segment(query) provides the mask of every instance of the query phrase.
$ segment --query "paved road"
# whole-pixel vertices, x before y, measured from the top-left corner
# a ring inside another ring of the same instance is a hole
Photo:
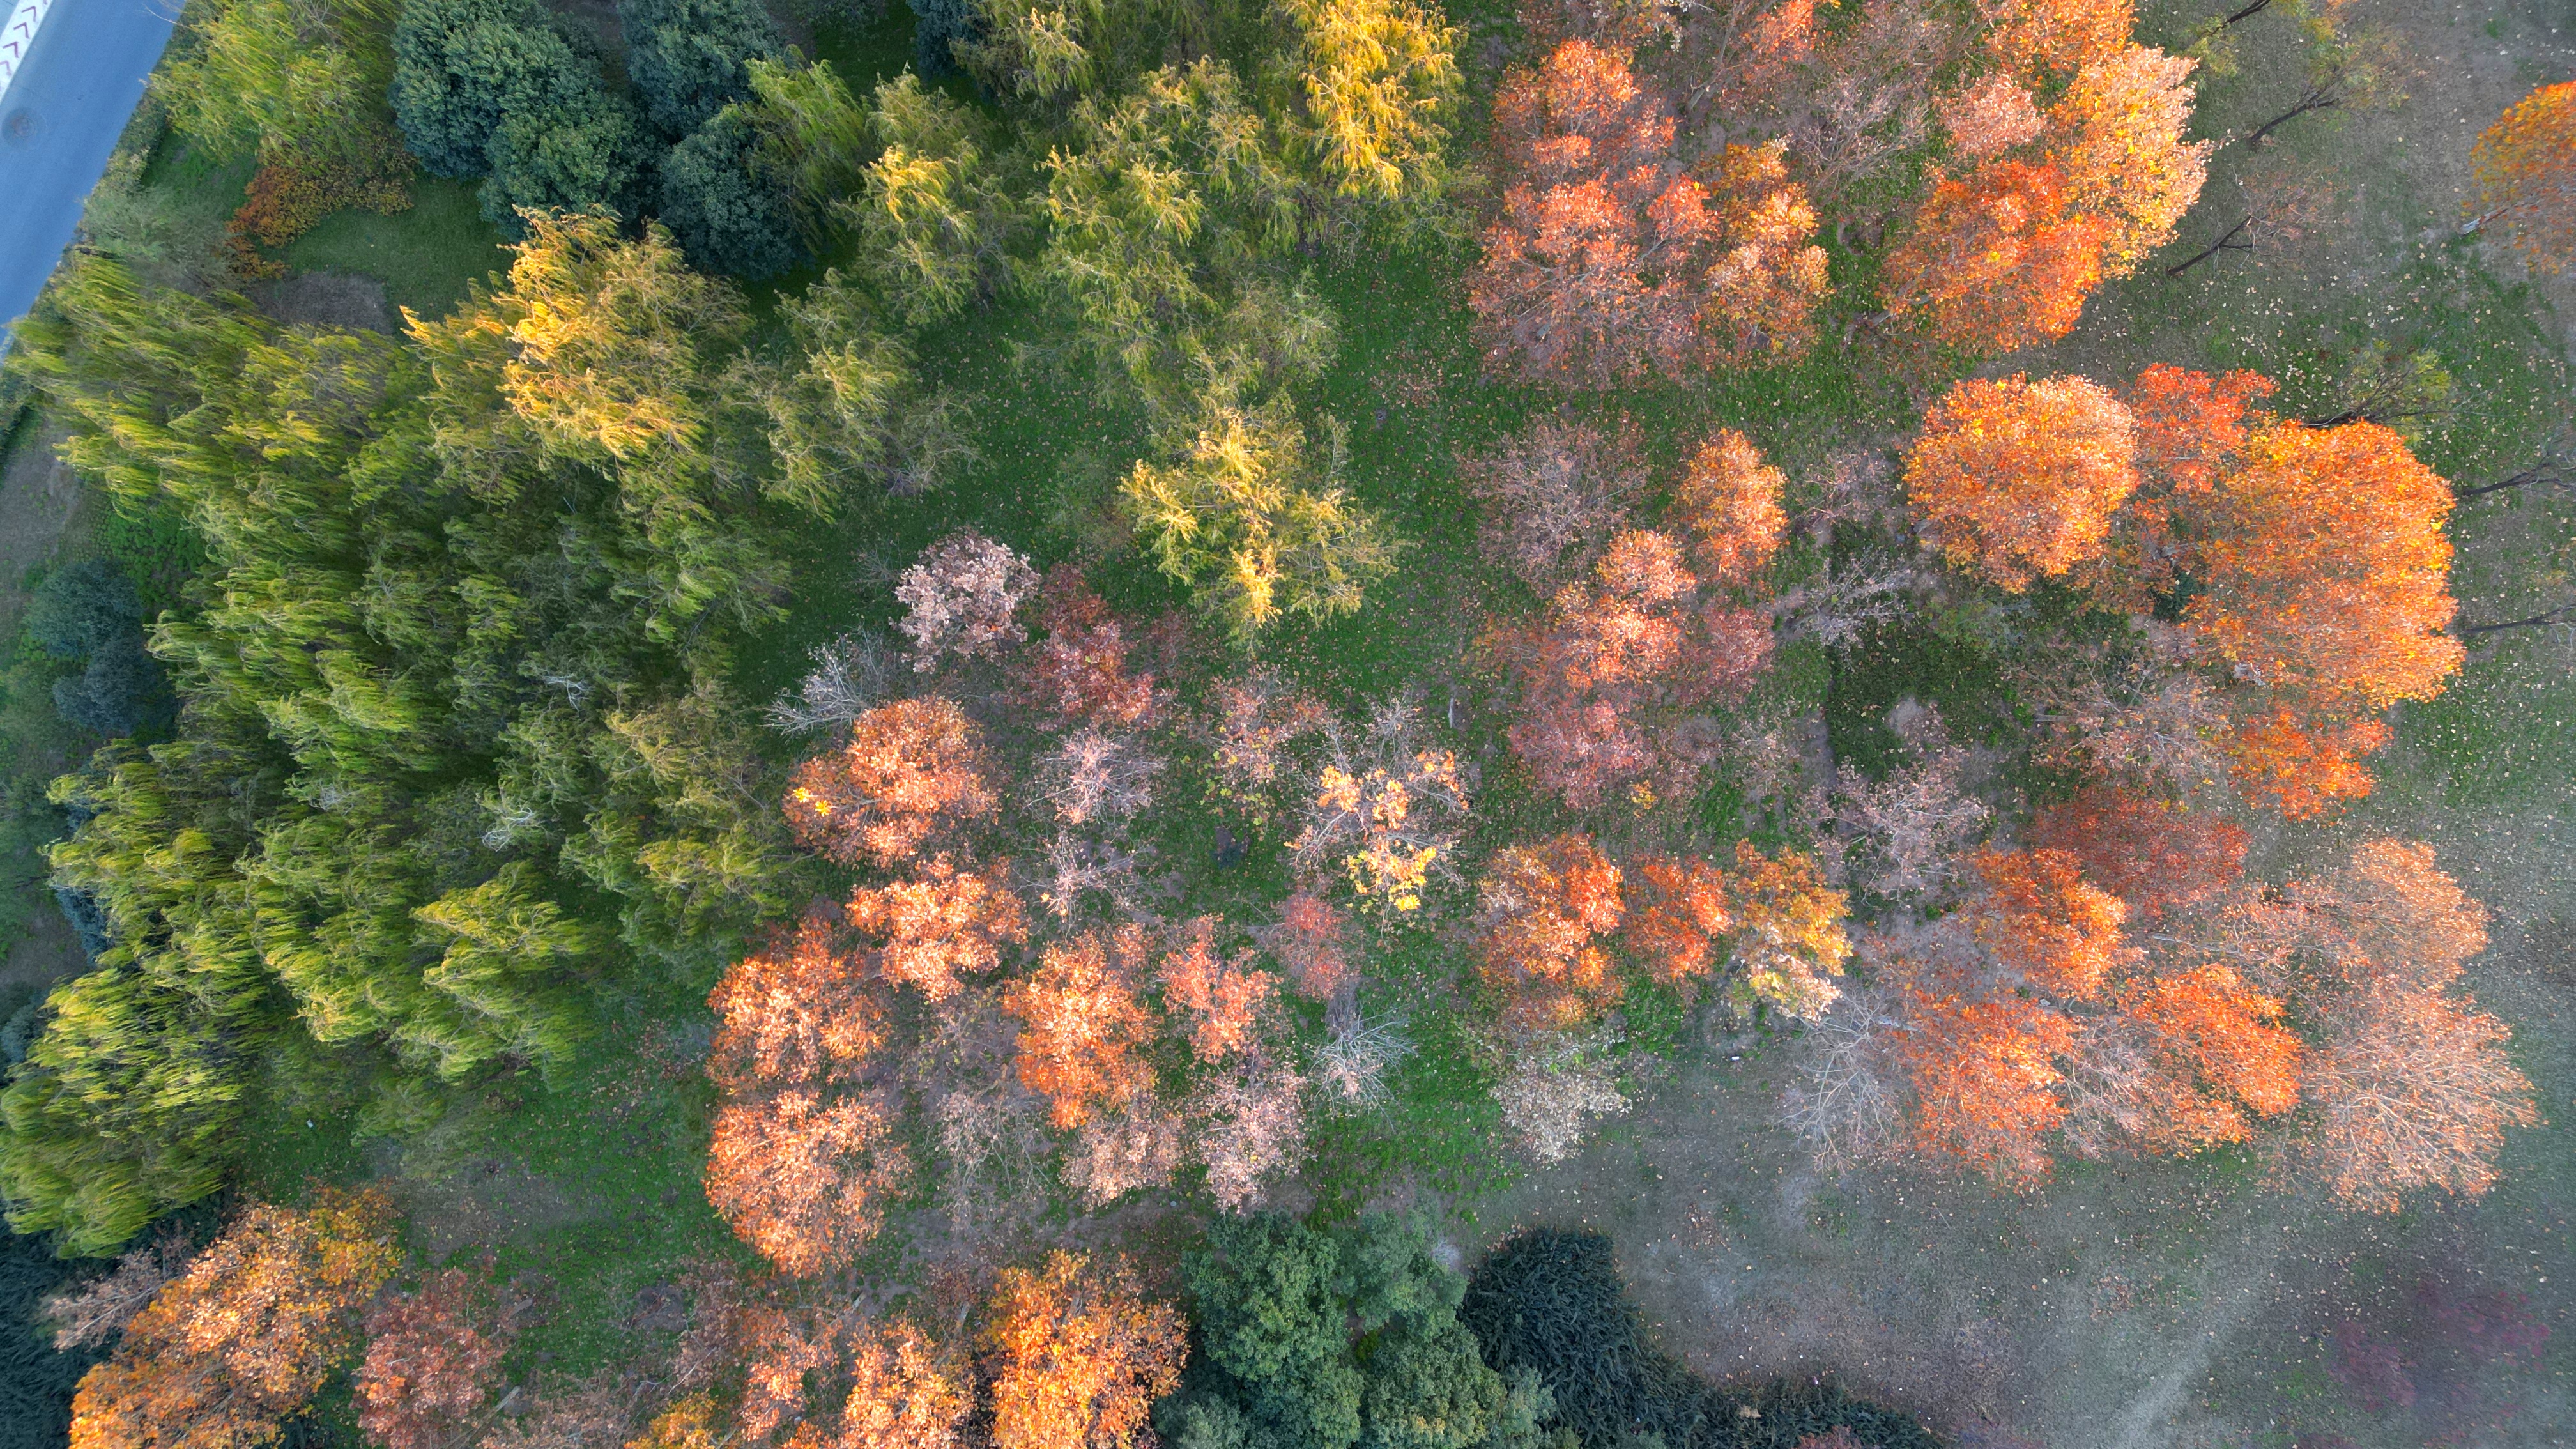
[[[0,325],[24,315],[72,237],[85,198],[97,181],[173,29],[180,0],[56,0],[35,40],[25,66],[0,102]]]

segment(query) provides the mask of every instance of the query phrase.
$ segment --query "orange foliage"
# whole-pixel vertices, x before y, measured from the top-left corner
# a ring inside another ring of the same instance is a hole
[[[972,1407],[972,1384],[960,1354],[941,1348],[908,1321],[873,1322],[853,1315],[759,1309],[748,1313],[744,1336],[748,1357],[745,1391],[738,1415],[744,1439],[766,1443],[792,1423],[782,1449],[954,1449],[965,1442],[965,1421]]]
[[[2436,1186],[2467,1197],[2480,1195],[2498,1179],[2494,1163],[2506,1127],[2539,1124],[2530,1084],[2502,1050],[2510,1034],[2503,1024],[2461,1001],[2394,983],[2384,989],[2356,992],[2328,1016],[2328,1041],[2310,1059],[2304,1085],[2320,1116],[2310,1150],[2336,1197],[2350,1207],[2394,1212],[2407,1190]]]
[[[1786,176],[1779,148],[1727,147],[1705,186],[1673,165],[1674,121],[1668,104],[1636,82],[1624,53],[1578,39],[1558,45],[1538,68],[1512,71],[1497,98],[1494,130],[1512,180],[1468,294],[1494,366],[1512,363],[1533,380],[1611,384],[1654,368],[1674,376],[1714,358],[1739,365],[1797,352],[1813,339],[1808,311],[1825,290],[1825,255],[1809,244],[1816,220],[1802,187]]]
[[[2367,797],[2374,785],[2373,775],[2359,759],[2383,747],[2391,735],[2387,725],[2374,718],[2353,719],[2305,714],[2278,702],[2236,721],[2220,746],[2229,759],[2231,776],[2248,798],[2267,803],[2291,820],[2307,820],[2329,815],[2347,801]]]
[[[2206,965],[2156,980],[2121,1003],[2124,1016],[2150,1029],[2169,1087],[2147,1113],[2143,1139],[2149,1146],[2186,1153],[2219,1142],[2243,1141],[2251,1134],[2243,1108],[2264,1116],[2286,1112],[2297,1104],[2302,1042],[2278,1024],[2283,1004],[2248,987],[2232,968]],[[2208,1091],[2189,1085],[2197,1079]]]
[[[999,803],[986,777],[988,762],[975,728],[955,702],[940,698],[897,700],[869,710],[854,722],[847,746],[799,765],[785,800],[785,814],[799,842],[843,863],[897,864],[916,854],[926,843],[967,821],[995,815]]]
[[[2576,257],[2576,80],[2539,87],[2507,110],[2479,137],[2472,154],[2484,201],[2526,262],[2536,270],[2556,273]]]
[[[2206,493],[2214,486],[2219,473],[2243,448],[2252,434],[2251,404],[2273,394],[2276,384],[2259,374],[2243,370],[2214,375],[2159,363],[2142,370],[2126,398],[2136,424],[2139,461],[2167,486],[2183,493]]]
[[[1202,1063],[1215,1063],[1251,1045],[1264,1012],[1275,995],[1280,979],[1272,973],[1247,968],[1254,952],[1241,950],[1231,960],[1219,961],[1215,945],[1216,917],[1200,916],[1184,927],[1180,946],[1163,957],[1162,978],[1166,1008],[1186,1014],[1193,1053]]]
[[[1738,926],[1735,958],[1746,974],[1746,986],[1755,996],[1792,1015],[1810,1019],[1820,1016],[1840,992],[1829,978],[1840,976],[1853,951],[1842,924],[1848,913],[1848,896],[1827,886],[1822,870],[1811,856],[1785,847],[1777,857],[1765,858],[1749,841],[1738,841],[1728,901]]]
[[[2095,785],[2037,812],[2029,837],[2035,848],[2070,853],[2080,864],[2086,878],[2124,901],[2134,922],[2153,923],[2168,913],[2213,899],[2241,877],[2247,842],[2245,831],[2212,812],[2192,810],[2176,802],[2152,799],[2110,786]]]
[[[1714,866],[1699,858],[1676,859],[1652,855],[1632,859],[1627,868],[1636,880],[1624,930],[1629,946],[1644,958],[1654,979],[1669,985],[1694,984],[1712,970],[1719,940],[1733,929],[1734,919],[1727,905],[1725,876]]]
[[[1912,1138],[1915,1150],[1932,1159],[1972,1165],[2001,1180],[2025,1182],[2044,1176],[2049,1166],[2042,1138],[2064,1121],[2068,1111],[2055,1090],[2064,1078],[2056,1062],[2075,1048],[2075,1023],[2044,1003],[2016,997],[1974,1000],[1904,991],[1910,1030],[1898,1037],[1895,1053],[1907,1070],[1917,1099]]]
[[[1721,428],[1698,449],[1673,500],[1673,518],[1688,533],[1692,554],[1710,583],[1728,588],[1748,585],[1772,558],[1789,523],[1779,501],[1787,482],[1784,473],[1766,463],[1760,452],[1742,432]]]
[[[1915,212],[1912,233],[1886,257],[1888,310],[1899,319],[1921,314],[1935,342],[1969,353],[1992,356],[2066,336],[2080,316],[2083,303],[2104,276],[2104,251],[2119,228],[2110,219],[2071,211],[2062,174],[2054,168],[2006,160],[1981,166],[1963,179],[1938,181]]]
[[[1566,833],[1533,846],[1511,846],[1495,854],[1480,888],[1486,926],[1479,943],[1480,976],[1503,1001],[1505,1019],[1517,1028],[1558,1029],[1576,1026],[1617,1004],[1625,988],[1596,938],[1617,929],[1622,918],[1621,873],[1584,835]]]
[[[2173,240],[2175,226],[2201,192],[2214,142],[2183,140],[2194,97],[2188,78],[2196,62],[2143,46],[2121,44],[2085,60],[2062,98],[2049,111],[2048,163],[2064,177],[2070,210],[2110,218],[2116,226],[2105,242],[2104,272],[2112,277],[2129,275],[2147,254]]]
[[[355,1377],[354,1392],[360,1430],[384,1449],[441,1449],[485,1403],[509,1341],[506,1332],[487,1330],[487,1308],[477,1284],[463,1270],[451,1269],[430,1275],[417,1292],[381,1298],[365,1315],[366,1352]]]
[[[2008,969],[2045,993],[2079,999],[2092,998],[2128,953],[2120,936],[2127,909],[2119,899],[2084,879],[2079,860],[2065,851],[2048,849],[2004,851],[1983,850],[1972,860],[1986,890],[1966,907],[1976,938]]]
[[[2392,982],[2417,990],[2440,991],[2458,979],[2465,962],[2485,949],[2489,941],[2486,909],[2437,866],[2431,845],[2380,838],[2357,844],[2344,867],[2323,877],[2294,881],[2283,894],[2303,915],[2310,940],[2326,954],[2343,980],[2356,987]]]
[[[1027,701],[1062,722],[1082,721],[1104,728],[1131,728],[1148,722],[1155,709],[1154,675],[1127,672],[1129,644],[1124,626],[1086,582],[1079,567],[1065,563],[1049,571],[1042,589],[1043,604],[1039,624],[1044,637],[1029,649],[1018,682]]]
[[[894,1136],[893,1101],[883,1092],[827,1095],[806,1087],[792,1087],[726,1103],[714,1121],[704,1184],[709,1201],[741,1238],[786,1273],[804,1276],[848,1265],[882,1226],[885,1200],[910,1177],[910,1154]]]
[[[1328,1000],[1356,977],[1344,950],[1345,916],[1317,894],[1301,890],[1281,901],[1279,922],[1255,933],[1258,940],[1286,969],[1290,983],[1300,994],[1314,1000]]]
[[[1087,931],[1071,941],[1048,946],[1033,977],[1006,986],[1001,1005],[1025,1024],[1017,1039],[1017,1071],[1024,1085],[1049,1099],[1051,1122],[1061,1130],[1083,1126],[1101,1108],[1113,1109],[1152,1086],[1153,1069],[1134,1052],[1152,1033],[1152,1019],[1138,1001],[1135,976],[1147,952],[1143,931],[1121,926],[1106,941],[1098,931]]]
[[[889,982],[914,985],[931,1001],[940,1001],[959,989],[958,975],[987,973],[1000,966],[1000,944],[1025,942],[1028,935],[1023,905],[1009,883],[1009,862],[996,862],[981,872],[955,869],[944,854],[928,863],[922,878],[876,887],[859,886],[847,903],[850,925],[884,940],[877,958],[878,973]]]
[[[358,1345],[360,1307],[390,1278],[400,1259],[393,1242],[395,1213],[381,1192],[320,1189],[309,1211],[254,1204],[128,1323],[113,1355],[84,1374],[72,1404],[71,1449],[248,1449],[274,1439],[284,1421],[303,1407]]]
[[[1001,1269],[991,1303],[988,1337],[995,1353],[991,1431],[996,1449],[1128,1449],[1140,1439],[1151,1403],[1177,1388],[1186,1351],[1185,1323],[1173,1306],[1144,1300],[1132,1271],[1119,1259],[1097,1260],[1056,1250],[1035,1273],[1015,1267]]]
[[[709,1073],[723,1092],[742,1092],[776,1084],[856,1082],[866,1075],[885,1040],[884,1006],[844,949],[838,924],[826,910],[809,912],[793,930],[728,968],[710,994],[709,1003],[719,1023],[710,1051]]]
[[[2001,0],[1985,7],[1992,25],[1986,37],[1986,51],[1997,63],[2028,83],[2073,72],[2087,62],[2126,45],[2135,19],[2129,0]]]
[[[1953,564],[1976,567],[2008,591],[2021,592],[2037,577],[2056,577],[2103,552],[2114,514],[2138,487],[2136,431],[2129,410],[2109,391],[2083,378],[2054,378],[2033,382],[2018,374],[2002,380],[1961,380],[1926,413],[1923,431],[1908,452],[1905,479],[1909,499]]]
[[[1956,93],[1939,97],[1934,105],[1955,150],[1974,160],[1988,160],[2038,137],[2047,125],[2029,90],[2007,75],[1995,72]]]
[[[2355,704],[2377,710],[2400,700],[2433,698],[2462,661],[2463,646],[2446,632],[2457,609],[2446,583],[2452,554],[2444,528],[2455,498],[2444,480],[2416,460],[2401,437],[2377,423],[2360,422],[2324,429],[2277,421],[2254,432],[2237,466],[2222,473],[2199,522],[2206,537],[2199,550],[2206,588],[2184,615],[2239,672],[2274,690],[2296,692],[2328,706]]]

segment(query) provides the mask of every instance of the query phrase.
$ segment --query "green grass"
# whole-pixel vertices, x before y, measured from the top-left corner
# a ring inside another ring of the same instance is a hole
[[[294,272],[349,272],[382,281],[391,304],[431,319],[444,315],[465,298],[467,285],[505,268],[509,259],[498,233],[483,216],[474,185],[421,175],[415,182],[413,207],[391,216],[352,210],[329,216],[282,251],[280,257]]]

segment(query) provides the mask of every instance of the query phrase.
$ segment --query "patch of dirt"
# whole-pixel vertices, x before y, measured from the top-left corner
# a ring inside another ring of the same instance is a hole
[[[605,1218],[608,1207],[578,1187],[535,1172],[514,1156],[478,1155],[433,1174],[387,1173],[381,1181],[408,1219],[410,1230],[430,1261],[440,1261],[463,1248],[504,1244],[534,1233]]]
[[[79,511],[83,496],[79,480],[56,453],[66,434],[59,426],[42,426],[19,440],[0,471],[0,626],[14,619],[24,600],[19,585],[31,566],[52,559],[62,534]]]
[[[390,336],[396,332],[396,318],[382,283],[367,276],[326,272],[311,272],[257,285],[249,292],[254,303],[264,312],[282,323],[373,331]]]
[[[0,961],[0,996],[21,985],[34,988],[40,995],[54,984],[88,970],[88,962],[76,934],[47,897],[28,912],[25,934],[7,948],[5,961]]]

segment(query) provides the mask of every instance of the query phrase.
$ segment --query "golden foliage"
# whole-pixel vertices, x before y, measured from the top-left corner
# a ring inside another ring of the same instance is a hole
[[[1122,1260],[1055,1252],[1034,1272],[1012,1266],[1001,1270],[989,1308],[988,1338],[996,1360],[992,1385],[992,1434],[996,1449],[1128,1449],[1140,1439],[1152,1402],[1177,1388],[1186,1348],[1185,1323],[1173,1306],[1144,1300],[1133,1272]]]
[[[2484,201],[2524,259],[2535,270],[2554,273],[2563,270],[2576,255],[2576,80],[2541,86],[2509,108],[2479,138],[2471,155]]]

